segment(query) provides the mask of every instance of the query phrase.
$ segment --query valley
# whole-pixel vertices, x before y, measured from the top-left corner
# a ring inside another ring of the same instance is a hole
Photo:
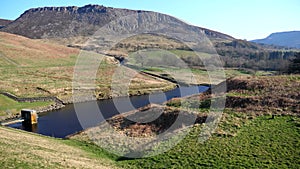
[[[300,146],[299,141],[300,86],[299,63],[300,50],[297,46],[279,42],[288,41],[295,44],[292,37],[288,37],[279,33],[271,34],[267,39],[254,41],[241,40],[220,32],[189,24],[170,15],[149,11],[107,7],[100,5],[86,5],[82,7],[71,6],[65,7],[42,7],[28,9],[15,20],[0,19],[0,122],[20,118],[20,109],[33,109],[39,112],[39,123],[28,130],[23,123],[0,127],[0,168],[193,168],[300,168]],[[280,39],[274,44],[272,38],[279,35],[284,36],[285,40]],[[54,98],[46,101],[30,99],[45,97]],[[23,101],[6,96],[11,94]]]

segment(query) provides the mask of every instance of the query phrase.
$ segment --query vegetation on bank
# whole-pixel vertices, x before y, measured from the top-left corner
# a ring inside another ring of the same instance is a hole
[[[228,136],[221,133],[215,135],[203,144],[198,142],[197,143],[201,127],[195,126],[190,134],[176,146],[169,151],[160,155],[153,157],[138,159],[119,160],[117,164],[118,164],[125,168],[202,168],[295,168],[299,168],[299,159],[300,149],[299,138],[300,138],[299,129],[300,121],[298,117],[284,116],[271,119],[271,116],[262,116],[253,120],[249,120],[241,119],[238,114],[225,113],[224,116],[230,116],[235,119],[230,122],[225,119],[223,123],[226,123],[226,126],[237,130],[234,136]],[[242,120],[246,121],[245,124],[239,124]]]
[[[234,78],[228,81],[228,97],[234,97],[234,101],[239,101],[243,104],[226,103],[226,107],[218,127],[210,139],[203,143],[198,143],[199,134],[203,126],[201,123],[194,125],[188,136],[177,145],[170,150],[157,156],[138,159],[129,159],[113,156],[109,157],[118,165],[125,168],[180,168],[184,166],[186,168],[291,168],[300,168],[300,145],[299,141],[300,137],[299,99],[300,79],[299,75],[292,75],[290,76],[252,77],[251,76],[245,77]],[[113,126],[123,125],[123,127],[116,127],[117,130],[129,136],[135,136],[129,134],[139,133],[140,136],[139,130],[149,132],[147,125],[148,123],[142,124],[132,122],[128,123],[124,117],[123,123],[121,117],[116,118],[112,118]],[[210,105],[210,100],[209,95],[201,94],[205,96],[194,96],[191,98],[203,100],[199,107],[194,107],[194,110],[198,109],[199,113],[206,114]],[[90,142],[84,132],[72,138],[83,142]],[[183,108],[180,103],[178,99],[173,99],[168,105],[174,107]],[[257,98],[257,102],[252,102],[244,99],[253,98]],[[160,120],[162,124],[166,124],[165,118]],[[137,130],[134,132],[128,132],[131,128]],[[149,123],[150,129],[153,123]],[[103,153],[101,148],[98,150]],[[280,102],[276,102],[279,98]]]
[[[1,128],[0,145],[1,151],[0,156],[1,162],[1,166],[5,168],[15,168],[19,167],[26,168],[73,168],[71,167],[87,168],[97,167],[110,168],[179,168],[183,167],[188,168],[268,168],[299,168],[299,162],[300,146],[299,142],[300,134],[299,130],[300,120],[298,117],[286,116],[279,116],[274,119],[270,116],[262,116],[252,119],[247,116],[241,116],[241,114],[228,111],[224,114],[220,127],[224,130],[229,130],[236,135],[226,135],[221,132],[217,133],[207,141],[199,144],[198,139],[201,129],[201,125],[195,125],[187,137],[169,151],[157,156],[138,159],[125,159],[112,154],[91,143],[74,140],[63,140],[50,138],[12,129],[5,129]],[[24,139],[18,142],[18,138]]]
[[[207,47],[200,52],[201,59],[199,57],[195,57],[197,52],[192,50],[184,44],[172,39],[158,36],[156,35],[143,35],[130,38],[123,42],[118,43],[113,49],[120,52],[125,53],[132,53],[143,50],[143,49],[148,50],[156,49],[165,51],[165,53],[173,54],[183,60],[187,65],[191,66],[198,66],[202,67],[204,66],[202,58],[203,59],[210,54],[204,50],[210,49],[210,51],[215,50],[215,54],[219,55],[221,60],[224,64],[224,68],[238,68],[258,70],[286,72],[291,59],[296,55],[300,53],[299,49],[293,49],[274,46],[266,45],[262,45],[254,43],[236,39],[232,40],[218,40],[211,38],[212,45]],[[157,61],[149,58],[149,64],[156,65]],[[166,64],[173,61],[166,59]]]
[[[186,168],[217,168],[221,167],[230,168],[238,168],[242,167],[249,168],[265,168],[299,168],[299,156],[300,152],[299,136],[299,130],[300,120],[298,117],[286,116],[279,116],[274,119],[270,116],[261,116],[250,120],[248,116],[241,117],[240,113],[226,112],[220,126],[223,130],[230,129],[236,135],[225,135],[220,132],[215,134],[211,139],[203,143],[199,143],[198,139],[201,129],[200,125],[194,127],[187,137],[169,151],[157,156],[139,159],[126,159],[113,155],[106,151],[91,143],[73,140],[63,140],[50,138],[12,129],[5,129],[1,128],[0,144],[1,150],[0,156],[1,162],[1,166],[5,168],[15,168],[19,167],[26,168],[70,168],[75,167],[86,168],[99,167],[114,168],[118,167],[125,168],[170,168],[174,167],[179,168],[183,166]],[[18,142],[18,138],[24,138]],[[80,160],[77,164],[76,160]]]
[[[27,102],[18,102],[11,99],[5,96],[0,94],[0,120],[1,120],[3,116],[3,118],[8,118],[15,117],[15,116],[20,114],[20,110],[26,108],[34,109],[43,107],[48,106],[54,103],[55,102],[31,102],[33,103]]]

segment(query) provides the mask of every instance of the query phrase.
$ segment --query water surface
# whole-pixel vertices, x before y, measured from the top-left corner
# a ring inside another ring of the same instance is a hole
[[[157,93],[149,95],[116,98],[114,99],[101,100],[94,102],[76,103],[76,110],[81,109],[80,113],[75,111],[74,104],[67,105],[63,108],[59,110],[52,111],[45,113],[39,114],[38,124],[30,127],[25,127],[20,123],[9,125],[10,127],[17,128],[37,133],[44,135],[62,138],[80,131],[86,128],[95,126],[104,120],[118,114],[130,111],[147,105],[151,103],[161,104],[166,101],[176,97],[182,97],[200,93],[205,91],[209,88],[205,86],[190,86],[188,87],[182,87],[178,88],[162,93]],[[82,126],[79,121],[78,117],[83,118],[81,117],[87,118],[83,120],[87,122]],[[94,110],[96,106],[97,110]],[[101,112],[102,116],[99,113]]]

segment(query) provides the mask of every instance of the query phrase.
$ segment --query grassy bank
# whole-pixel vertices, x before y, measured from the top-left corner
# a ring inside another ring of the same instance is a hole
[[[262,116],[254,120],[248,121],[243,125],[239,126],[235,137],[214,135],[209,141],[202,144],[197,142],[199,132],[201,127],[194,127],[192,132],[179,144],[167,152],[158,156],[143,159],[125,160],[118,161],[118,164],[125,168],[209,168],[295,168],[299,168],[300,147],[299,140],[300,136],[299,131],[300,119],[295,117],[280,117],[270,120],[270,116]],[[231,127],[237,127],[233,123]]]
[[[95,147],[75,142],[71,142],[67,140],[56,139],[48,137],[38,135],[18,130],[0,127],[0,168],[58,168],[116,168],[113,161],[108,158],[98,158],[101,157],[91,151],[87,151],[86,148],[91,150]]]
[[[21,109],[28,108],[33,109],[40,108],[46,106],[48,106],[54,103],[55,102],[35,102],[31,103],[27,102],[18,102],[0,94],[0,120],[2,116],[3,117],[11,117],[16,115],[19,114]]]

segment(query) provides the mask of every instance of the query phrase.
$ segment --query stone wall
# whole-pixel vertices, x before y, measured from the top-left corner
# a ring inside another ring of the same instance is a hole
[[[42,102],[53,101],[58,104],[63,104],[63,101],[59,99],[58,98],[53,96],[43,97],[37,97],[21,98],[16,96],[10,93],[6,92],[1,92],[1,94],[10,98],[16,101],[21,102]]]
[[[42,102],[53,101],[56,103],[51,105],[42,107],[36,109],[37,113],[46,112],[54,110],[57,110],[62,108],[66,106],[65,105],[64,102],[56,97],[52,96],[44,97],[32,97],[24,98],[18,97],[10,93],[6,92],[0,92],[0,94],[1,94],[10,98],[18,102]],[[19,118],[19,115],[9,115],[5,117],[1,117],[0,120],[1,121],[10,119]]]

